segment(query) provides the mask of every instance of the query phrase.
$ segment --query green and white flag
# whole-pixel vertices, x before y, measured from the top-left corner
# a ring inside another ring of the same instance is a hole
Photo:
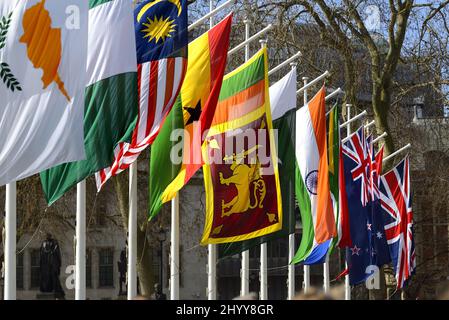
[[[57,200],[67,191],[79,182],[98,171],[110,165],[113,160],[115,147],[122,142],[130,142],[137,119],[138,103],[137,92],[137,64],[133,17],[133,3],[128,0],[89,0],[89,23],[87,71],[87,86],[85,90],[84,123],[84,144],[86,155],[86,160],[79,161],[61,165],[41,173],[41,180],[47,201],[50,205]]]
[[[0,185],[25,178],[54,166],[67,162],[85,159],[83,140],[83,117],[84,91],[86,83],[86,64],[88,36],[87,24],[88,18],[88,6],[85,0],[0,0]]]

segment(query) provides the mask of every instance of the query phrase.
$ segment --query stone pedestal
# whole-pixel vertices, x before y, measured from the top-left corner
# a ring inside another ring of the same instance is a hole
[[[36,294],[36,300],[57,300],[54,293],[44,293],[40,292]]]

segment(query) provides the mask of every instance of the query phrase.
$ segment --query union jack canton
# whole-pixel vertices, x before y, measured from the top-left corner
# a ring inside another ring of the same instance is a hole
[[[410,179],[409,156],[407,155],[396,167],[382,176],[380,192],[381,198],[381,205],[384,213],[385,231],[390,253],[392,260],[397,282],[397,288],[403,288],[407,281],[414,272],[416,265],[415,249],[413,233],[413,214],[411,204]]]

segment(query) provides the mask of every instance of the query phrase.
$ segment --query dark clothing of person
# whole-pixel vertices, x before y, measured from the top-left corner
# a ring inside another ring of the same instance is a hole
[[[127,263],[126,251],[124,250],[122,250],[120,256],[120,261],[117,262],[119,273],[120,274],[119,281],[119,295],[125,295],[126,293],[127,292],[123,291],[123,284],[126,284]]]
[[[55,239],[46,239],[42,244],[40,250],[40,291],[44,293],[50,293],[54,292],[56,298],[64,298],[65,294],[59,280],[61,264],[61,254],[60,249],[58,243]]]
[[[154,300],[167,300],[167,298],[165,294],[160,292],[156,292],[151,295],[151,299]]]

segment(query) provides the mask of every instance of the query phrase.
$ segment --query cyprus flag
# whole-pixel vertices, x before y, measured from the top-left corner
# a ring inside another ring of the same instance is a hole
[[[84,159],[83,126],[84,102],[84,93],[86,82],[88,8],[88,0],[0,0],[0,185],[24,178],[59,164]]]

